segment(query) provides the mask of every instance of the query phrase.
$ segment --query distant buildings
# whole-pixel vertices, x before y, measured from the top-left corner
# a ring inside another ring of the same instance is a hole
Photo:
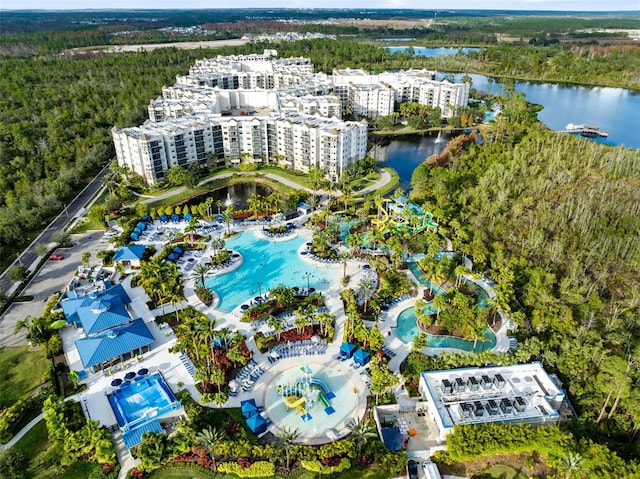
[[[274,50],[266,50],[263,54],[237,55],[198,60],[186,76],[178,76],[175,85],[163,88],[162,97],[151,101],[148,108],[149,120],[139,127],[114,128],[112,132],[118,163],[141,175],[150,184],[164,180],[168,170],[176,166],[209,165],[221,162],[231,165],[243,163],[274,164],[306,173],[311,168],[322,168],[330,181],[337,181],[344,170],[365,156],[367,149],[367,121],[342,121],[344,111],[356,117],[375,118],[391,114],[400,101],[416,101],[433,106],[440,106],[445,117],[453,115],[457,109],[467,105],[469,85],[434,81],[434,73],[421,70],[371,75],[359,70],[335,70],[333,77],[322,73],[314,74],[310,59],[301,57],[278,59]]]
[[[527,364],[478,368],[468,368],[426,372],[421,373],[419,388],[429,415],[438,426],[440,440],[444,440],[456,425],[492,422],[523,422],[531,424],[553,424],[559,422],[561,415],[559,411],[564,406],[565,394],[557,380],[548,375],[539,362]]]

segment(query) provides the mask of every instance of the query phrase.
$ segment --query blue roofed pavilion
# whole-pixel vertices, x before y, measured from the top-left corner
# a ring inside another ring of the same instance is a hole
[[[125,356],[139,354],[147,350],[149,345],[154,342],[153,336],[142,319],[138,318],[130,323],[103,332],[94,336],[80,339],[75,342],[79,354],[84,367],[87,368],[99,365],[106,362],[115,362],[114,359],[121,361]]]

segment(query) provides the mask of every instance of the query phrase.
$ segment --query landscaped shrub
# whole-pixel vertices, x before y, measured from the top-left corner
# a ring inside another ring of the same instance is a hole
[[[0,442],[6,443],[13,435],[15,427],[20,423],[25,416],[34,411],[41,409],[44,401],[44,396],[40,394],[36,394],[36,395],[18,400],[16,403],[0,412]]]
[[[259,461],[252,464],[248,468],[243,468],[240,464],[233,462],[229,462],[221,463],[218,467],[219,472],[234,474],[242,478],[254,478],[273,477],[275,474],[275,466],[273,463],[264,461]]]
[[[303,460],[301,463],[301,467],[312,472],[316,472],[321,474],[327,474],[338,473],[349,470],[351,466],[351,462],[347,458],[343,458],[336,462],[338,463],[331,462],[326,465],[322,462],[317,460],[307,461]]]

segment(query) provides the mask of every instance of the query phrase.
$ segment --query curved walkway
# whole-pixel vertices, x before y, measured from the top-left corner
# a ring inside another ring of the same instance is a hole
[[[44,418],[44,413],[41,413],[32,420],[24,427],[17,433],[12,437],[12,439],[5,444],[0,444],[0,451],[13,446],[28,432],[39,422]]]
[[[299,190],[303,190],[309,193],[327,193],[322,190],[313,190],[277,174],[270,172],[261,172],[258,169],[258,173],[262,176]],[[377,171],[382,175],[376,182],[355,192],[356,195],[363,195],[379,189],[393,179],[387,170],[375,167]],[[179,194],[188,190],[188,187],[183,186],[155,196],[141,195],[137,196],[146,198],[140,203],[149,204]],[[231,172],[223,173],[209,177],[199,182],[197,186],[201,186],[211,182],[232,177],[236,175],[250,175],[254,177],[256,171],[246,172],[237,171]]]

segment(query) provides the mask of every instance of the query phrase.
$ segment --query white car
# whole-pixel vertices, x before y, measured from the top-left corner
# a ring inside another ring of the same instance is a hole
[[[433,462],[429,461],[425,461],[422,465],[423,470],[426,478],[429,479],[441,479],[441,476],[436,464]]]

